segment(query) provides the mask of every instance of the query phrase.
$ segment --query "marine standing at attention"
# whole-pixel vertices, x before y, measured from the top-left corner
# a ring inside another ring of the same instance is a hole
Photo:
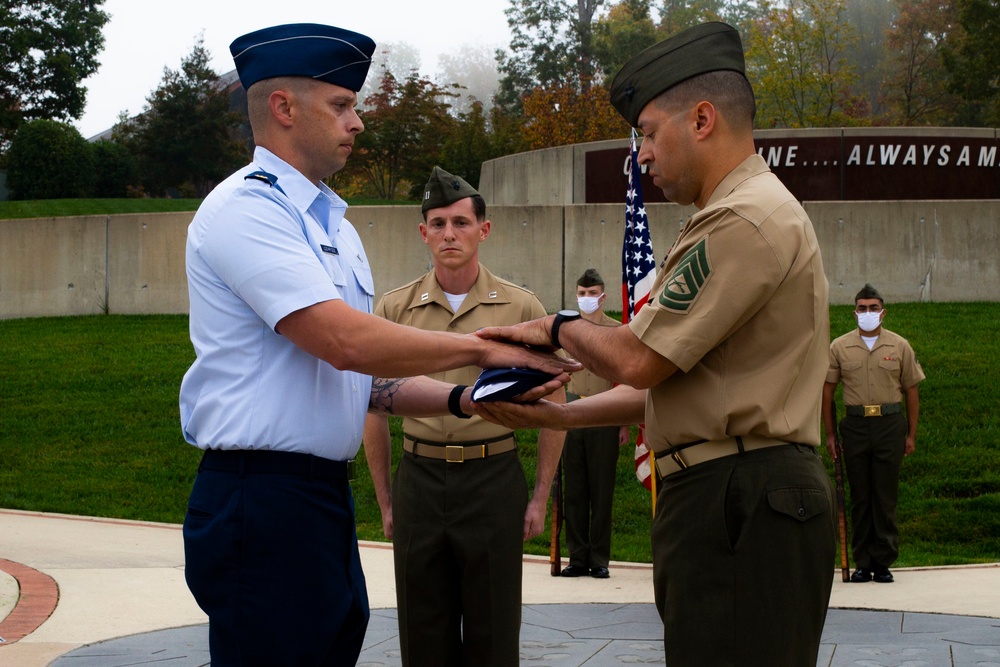
[[[382,514],[385,534],[393,539],[401,653],[404,666],[514,667],[519,661],[523,542],[543,532],[547,499],[563,445],[564,432],[542,429],[539,434],[536,479],[530,499],[512,430],[459,412],[450,416],[403,420],[403,452],[390,493],[391,445],[386,417],[369,416],[365,431],[365,449]],[[433,256],[433,269],[414,281],[384,295],[374,312],[391,321],[430,330],[469,334],[482,327],[517,323],[546,315],[543,306],[530,291],[496,276],[479,262],[479,245],[488,239],[492,226],[483,197],[466,181],[435,166],[424,189],[420,235]],[[444,382],[459,385],[473,385],[480,370],[471,366],[433,375]],[[564,401],[562,390],[553,395]]]
[[[833,404],[836,385],[843,381],[846,414],[839,424],[851,497],[852,553],[856,568],[849,579],[855,583],[869,582],[892,583],[894,578],[889,569],[898,556],[899,533],[896,518],[900,470],[903,457],[914,452],[919,410],[918,383],[926,378],[907,339],[881,326],[887,313],[882,296],[872,285],[866,284],[855,297],[855,317],[857,328],[833,341],[830,347],[829,367],[823,389],[823,410],[827,447],[832,457],[837,458]]]
[[[567,434],[563,452],[565,524],[567,547],[570,561],[560,574],[565,577],[589,576],[602,579],[610,576],[609,568],[612,532],[612,510],[619,449],[630,441],[629,426],[602,426],[570,430]],[[622,326],[620,322],[606,315],[601,308],[606,299],[604,280],[595,268],[588,268],[577,280],[577,302],[583,319],[604,326]],[[574,374],[566,389],[568,402],[610,390],[614,384],[585,369]]]

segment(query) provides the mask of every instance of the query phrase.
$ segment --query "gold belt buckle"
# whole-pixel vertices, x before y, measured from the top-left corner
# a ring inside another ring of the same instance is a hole
[[[445,446],[446,460],[448,462],[464,462],[464,454],[465,450],[464,446],[447,445]]]
[[[673,451],[670,455],[677,465],[679,466],[680,470],[686,470],[689,466],[682,460],[678,451]]]
[[[864,405],[864,417],[882,417],[882,407],[880,403],[876,405]]]

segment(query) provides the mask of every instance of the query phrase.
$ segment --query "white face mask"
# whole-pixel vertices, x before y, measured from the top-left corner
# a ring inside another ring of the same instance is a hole
[[[862,331],[868,332],[872,332],[880,326],[881,318],[882,313],[867,312],[856,314],[859,327]]]
[[[582,297],[578,296],[577,298],[579,310],[584,313],[590,314],[596,311],[599,307],[599,301],[605,294],[601,294],[600,296],[594,297],[586,296]]]

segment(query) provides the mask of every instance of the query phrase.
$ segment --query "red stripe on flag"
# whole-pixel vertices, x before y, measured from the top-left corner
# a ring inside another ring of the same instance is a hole
[[[649,231],[649,225],[642,197],[640,171],[637,157],[636,134],[633,128],[630,146],[630,156],[628,172],[628,188],[626,196],[625,229],[622,252],[622,322],[627,324],[648,301],[656,267]],[[648,489],[652,489],[650,453],[644,441],[643,428],[641,424],[634,454],[637,478]]]

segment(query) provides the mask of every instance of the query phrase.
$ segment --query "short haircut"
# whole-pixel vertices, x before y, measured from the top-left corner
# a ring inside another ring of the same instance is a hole
[[[473,209],[476,220],[480,223],[486,221],[486,204],[485,199],[479,194],[467,198],[472,200]],[[423,218],[426,223],[427,220],[427,212],[423,211]]]
[[[275,91],[281,89],[288,89],[298,94],[305,94],[313,80],[303,77],[274,77],[255,82],[247,91],[248,113],[251,127],[261,130],[266,126],[270,113],[270,95]]]
[[[752,129],[756,111],[756,103],[752,87],[747,79],[738,72],[726,70],[718,70],[693,77],[667,90],[656,98],[655,103],[662,109],[673,109],[677,107],[693,105],[703,100],[709,101],[721,111],[728,122],[736,128]]]

